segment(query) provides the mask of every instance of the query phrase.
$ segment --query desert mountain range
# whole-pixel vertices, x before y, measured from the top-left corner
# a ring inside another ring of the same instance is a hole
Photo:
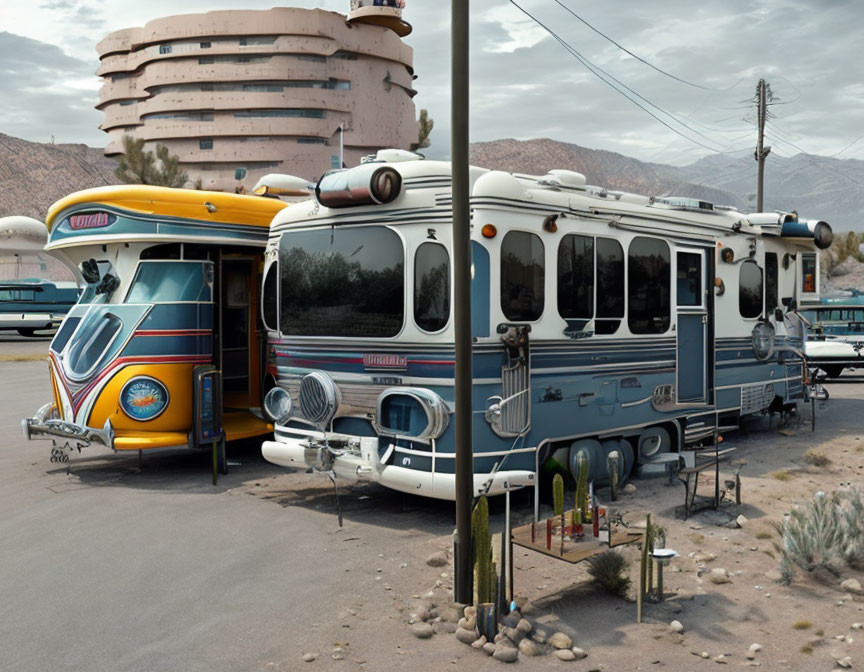
[[[590,184],[648,195],[672,195],[692,197],[749,211],[755,209],[755,184],[756,164],[752,157],[734,158],[724,155],[709,156],[683,167],[644,162],[613,152],[592,149],[548,139],[525,140],[505,139],[472,144],[471,163],[493,169],[541,175],[554,168],[571,169],[585,174]],[[0,134],[0,216],[18,214],[43,219],[50,204],[73,191],[118,182],[114,176],[115,160],[104,157],[101,149],[78,144],[47,144],[31,142]],[[771,154],[766,165],[766,209],[797,210],[803,217],[827,220],[836,231],[864,231],[864,160],[838,159],[802,154],[787,158]]]

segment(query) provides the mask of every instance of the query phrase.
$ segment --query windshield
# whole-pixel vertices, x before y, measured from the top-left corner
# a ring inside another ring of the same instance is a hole
[[[197,302],[212,302],[213,271],[211,262],[189,261],[143,261],[139,264],[137,272],[124,303]]]
[[[281,332],[287,335],[386,338],[395,336],[401,331],[404,319],[404,254],[402,241],[396,232],[383,226],[363,226],[347,228],[336,227],[284,233],[280,244],[281,296]]]

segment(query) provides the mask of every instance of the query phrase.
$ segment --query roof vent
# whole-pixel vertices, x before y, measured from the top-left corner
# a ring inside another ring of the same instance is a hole
[[[549,170],[548,174],[538,180],[539,184],[555,188],[567,188],[572,189],[585,190],[587,182],[584,175],[574,171],[559,169]]]
[[[712,203],[693,198],[683,197],[677,197],[672,196],[668,197],[652,197],[651,202],[656,203],[664,204],[677,209],[704,212],[709,211],[714,211],[714,206]]]
[[[361,164],[372,163],[396,163],[401,162],[422,160],[426,157],[420,153],[399,149],[382,149],[373,155],[368,155],[361,158]]]
[[[258,181],[253,190],[255,194],[263,196],[310,196],[316,186],[303,178],[290,175],[273,173],[264,176]]]

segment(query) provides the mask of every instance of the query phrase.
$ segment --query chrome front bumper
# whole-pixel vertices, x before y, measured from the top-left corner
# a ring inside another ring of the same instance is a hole
[[[385,463],[378,455],[378,438],[351,437],[350,442],[354,444],[354,449],[336,452],[325,463],[322,459],[326,446],[321,434],[306,436],[291,436],[277,431],[276,440],[262,442],[262,455],[268,462],[291,468],[313,468],[331,471],[336,475],[351,481],[372,481],[394,490],[451,501],[455,500],[455,474],[423,471]],[[524,470],[503,470],[492,473],[478,473],[473,475],[474,496],[502,494],[515,488],[535,485],[535,472]]]
[[[22,419],[22,432],[27,440],[62,440],[71,441],[88,446],[94,443],[100,444],[113,449],[114,431],[109,418],[101,430],[79,425],[56,418],[50,418],[54,406],[51,402],[41,407],[33,417]]]

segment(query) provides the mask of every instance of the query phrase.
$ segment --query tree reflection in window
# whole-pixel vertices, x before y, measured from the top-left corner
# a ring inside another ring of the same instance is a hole
[[[501,299],[502,311],[508,320],[521,321],[536,321],[542,316],[544,305],[545,258],[543,244],[539,236],[528,232],[512,231],[505,235],[501,247]]]
[[[384,227],[356,227],[348,228],[330,227],[307,231],[289,232],[283,235],[280,248],[281,292],[281,332],[286,335],[384,338],[395,336],[401,331],[404,319],[404,254],[401,240],[395,232]]]
[[[762,270],[755,261],[749,261],[742,262],[739,273],[739,311],[741,316],[745,318],[757,318],[761,316],[763,311],[763,275]]]
[[[450,308],[450,272],[448,252],[444,246],[436,243],[426,242],[417,247],[414,266],[414,319],[418,326],[426,332],[436,332],[442,330],[449,320]]]

